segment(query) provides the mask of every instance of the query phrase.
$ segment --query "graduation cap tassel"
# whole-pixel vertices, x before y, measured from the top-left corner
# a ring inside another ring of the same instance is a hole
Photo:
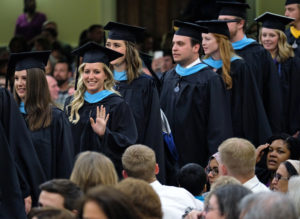
[[[80,56],[77,56],[77,62],[76,73],[75,86],[75,90],[77,90],[77,86],[79,75],[79,68]]]

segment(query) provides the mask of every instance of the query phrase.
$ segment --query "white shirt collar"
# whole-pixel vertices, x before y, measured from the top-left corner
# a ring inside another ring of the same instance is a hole
[[[200,58],[197,58],[196,60],[186,67],[184,68],[189,68],[197,64],[201,63]]]

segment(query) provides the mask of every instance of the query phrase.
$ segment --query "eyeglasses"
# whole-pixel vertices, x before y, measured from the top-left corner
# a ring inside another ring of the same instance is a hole
[[[218,168],[216,167],[212,168],[208,167],[206,168],[206,172],[208,175],[211,171],[213,173],[211,174],[215,177],[216,176],[218,176],[219,172]]]
[[[289,180],[289,177],[283,177],[281,174],[277,173],[274,175],[274,179],[278,181],[282,179],[283,180]]]

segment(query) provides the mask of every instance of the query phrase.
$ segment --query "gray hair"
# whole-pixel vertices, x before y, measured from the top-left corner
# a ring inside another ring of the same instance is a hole
[[[291,200],[285,195],[281,193],[275,192],[262,192],[260,193],[256,193],[249,195],[242,199],[241,203],[239,204],[239,208],[241,213],[240,215],[240,219],[263,219],[267,218],[278,219],[287,219],[285,218],[293,219],[297,219],[296,210]]]
[[[295,176],[291,177],[288,183],[288,192],[287,194],[290,199],[291,199],[295,206],[298,217],[300,217],[300,184],[300,176]]]

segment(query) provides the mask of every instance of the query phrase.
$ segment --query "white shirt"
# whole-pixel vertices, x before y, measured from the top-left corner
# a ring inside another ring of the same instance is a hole
[[[244,186],[252,191],[253,193],[262,192],[270,191],[264,184],[260,182],[256,176],[255,174],[255,176],[243,184],[243,186]]]
[[[203,210],[203,203],[199,200],[198,200],[189,192],[183,188],[182,188],[171,186],[162,185],[159,181],[156,180],[155,182],[149,183],[159,196],[161,201],[163,214],[163,218],[166,219],[182,219],[182,216],[187,208],[190,207],[194,209]]]
[[[196,60],[186,67],[184,68],[190,68],[197,64],[201,63],[200,58],[197,58]]]

